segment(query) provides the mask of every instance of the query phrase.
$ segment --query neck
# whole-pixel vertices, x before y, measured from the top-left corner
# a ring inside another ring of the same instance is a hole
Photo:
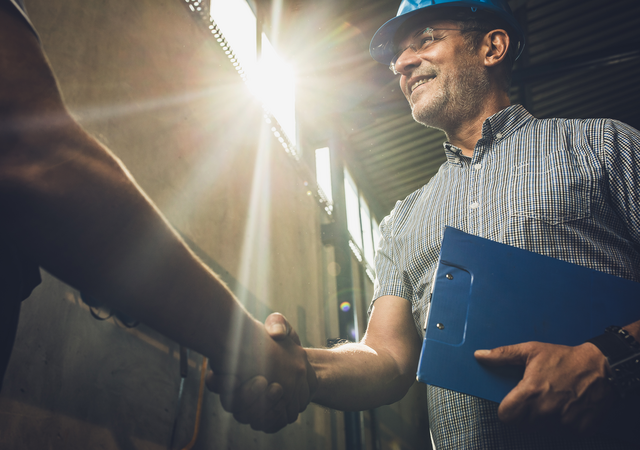
[[[506,93],[504,93],[486,101],[480,111],[472,117],[457,122],[444,130],[448,141],[455,146],[461,149],[464,156],[472,157],[476,143],[482,136],[482,128],[484,123],[487,118],[511,105],[509,99]]]

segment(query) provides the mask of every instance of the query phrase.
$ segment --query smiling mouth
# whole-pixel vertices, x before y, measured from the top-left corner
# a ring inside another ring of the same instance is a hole
[[[410,87],[411,92],[412,92],[418,87],[434,79],[435,77],[436,76],[433,77],[420,79]]]

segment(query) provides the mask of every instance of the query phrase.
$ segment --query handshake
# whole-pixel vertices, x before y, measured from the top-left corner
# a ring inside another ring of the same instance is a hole
[[[223,367],[211,367],[207,375],[206,382],[208,389],[220,395],[221,404],[226,411],[231,413],[238,422],[249,425],[255,430],[273,433],[296,421],[298,414],[306,409],[318,387],[318,380],[296,333],[282,314],[274,313],[267,318],[264,325],[265,333],[252,339],[240,341],[240,345],[248,348],[229,349]]]

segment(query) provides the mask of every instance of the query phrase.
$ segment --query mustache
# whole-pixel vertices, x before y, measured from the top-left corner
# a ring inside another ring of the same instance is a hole
[[[408,92],[410,88],[409,81],[419,77],[429,78],[433,78],[439,75],[441,71],[438,67],[434,66],[428,66],[426,67],[420,67],[411,73],[411,76],[405,78],[404,83]]]
[[[440,74],[440,69],[435,66],[430,66],[428,67],[422,68],[422,67],[412,73],[412,78],[415,77],[430,77],[432,78]]]
[[[427,77],[432,78],[440,74],[440,68],[436,66],[428,66],[424,67],[420,66],[415,70],[411,74],[410,78],[423,77]]]

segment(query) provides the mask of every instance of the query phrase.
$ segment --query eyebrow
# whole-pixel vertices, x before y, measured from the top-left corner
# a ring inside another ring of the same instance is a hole
[[[419,35],[424,34],[427,29],[434,29],[430,26],[426,26],[417,31],[413,34],[413,37],[417,37]]]
[[[394,44],[396,48],[400,49],[400,46],[401,42],[407,39],[412,39],[423,33],[428,28],[434,28],[430,25],[428,26],[421,26],[415,31],[406,35],[403,39],[398,41]]]

